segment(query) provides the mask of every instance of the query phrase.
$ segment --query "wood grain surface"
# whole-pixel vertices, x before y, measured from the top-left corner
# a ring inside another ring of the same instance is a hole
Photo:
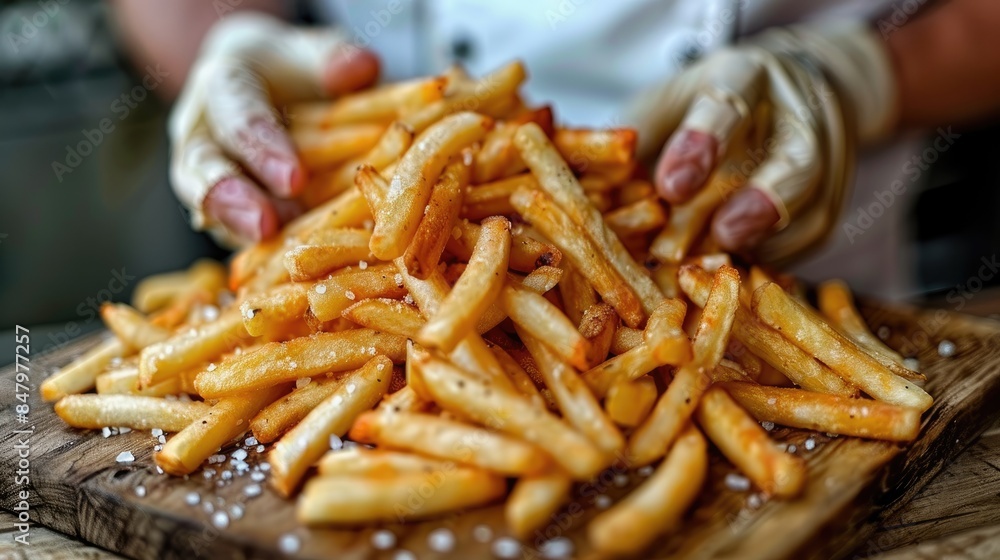
[[[874,556],[912,541],[915,526],[927,534],[949,535],[950,520],[970,517],[950,495],[947,501],[955,511],[903,508],[937,473],[985,430],[1000,411],[994,404],[1000,396],[1000,332],[993,323],[953,314],[867,306],[863,310],[874,327],[886,326],[891,332],[890,345],[918,356],[929,379],[927,389],[938,401],[928,413],[920,440],[905,449],[889,444],[778,429],[774,436],[797,446],[797,452],[810,463],[810,484],[803,499],[792,502],[764,501],[758,494],[729,491],[721,481],[730,468],[720,459],[713,460],[712,484],[677,534],[663,539],[641,557],[724,558],[813,558]],[[132,558],[267,558],[281,556],[281,537],[301,545],[294,556],[304,558],[392,558],[399,548],[413,551],[418,558],[492,558],[490,542],[503,535],[501,507],[496,506],[423,523],[383,526],[398,537],[394,549],[378,550],[371,545],[372,530],[309,530],[295,524],[292,503],[279,498],[264,485],[260,496],[248,497],[246,487],[256,484],[249,476],[206,479],[200,471],[183,480],[158,474],[152,460],[154,438],[146,431],[108,437],[65,427],[47,405],[34,398],[29,425],[35,426],[32,441],[33,522]],[[554,535],[572,539],[578,558],[600,558],[588,549],[581,528],[595,514],[594,500],[601,495],[617,498],[642,479],[641,475],[616,476],[613,472],[577,489],[570,505],[554,517],[552,524],[522,545],[518,557],[539,557],[537,546]],[[33,361],[33,388],[52,370],[95,342],[93,337]],[[446,527],[458,538],[454,549],[447,554],[428,547],[428,533]],[[214,511],[243,507],[241,519],[231,519],[226,527],[215,527],[204,503],[211,502]],[[12,472],[11,433],[0,434],[0,468]],[[953,358],[941,358],[936,345],[945,338],[954,341],[959,349]],[[10,507],[13,487],[4,479],[1,498],[4,507]],[[969,485],[964,504],[984,500],[983,493]],[[115,463],[115,457],[126,449],[136,456],[133,463]],[[8,411],[13,403],[12,392],[5,391],[0,402]],[[202,497],[199,505],[188,505],[184,499],[193,492]],[[967,534],[969,542],[989,542],[982,534]],[[253,464],[264,457],[251,450],[248,461]],[[13,371],[7,369],[0,376],[9,386]],[[806,452],[804,442],[810,438],[819,445]],[[927,497],[928,503],[946,501]]]

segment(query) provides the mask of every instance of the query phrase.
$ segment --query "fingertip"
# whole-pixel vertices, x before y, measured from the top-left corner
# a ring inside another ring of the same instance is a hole
[[[677,204],[687,201],[703,186],[714,166],[719,143],[713,135],[695,130],[682,130],[675,133],[664,148],[656,170],[655,182],[659,195],[669,202]]]
[[[357,90],[373,83],[377,80],[380,72],[380,62],[377,56],[370,51],[352,46],[348,46],[333,53],[328,60],[324,73],[324,87],[329,94],[337,95]]]
[[[757,189],[748,187],[738,192],[718,210],[712,224],[712,235],[721,248],[727,251],[736,252],[750,249],[761,243],[774,226],[780,220],[780,216],[772,201],[763,193]]]
[[[205,213],[222,224],[237,236],[251,242],[257,242],[274,236],[281,228],[281,221],[272,203],[260,189],[245,178],[236,176],[223,179],[210,189],[203,203]]]

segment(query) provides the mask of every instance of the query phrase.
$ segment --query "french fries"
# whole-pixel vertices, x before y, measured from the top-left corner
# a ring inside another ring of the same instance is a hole
[[[205,415],[211,409],[206,403],[194,401],[167,400],[148,396],[79,394],[64,396],[55,405],[55,411],[62,420],[73,427],[91,429],[100,429],[104,427],[127,427],[140,430],[158,428],[168,432],[178,432]]]
[[[217,320],[188,330],[184,330],[163,341],[147,346],[141,351],[139,361],[140,383],[143,387],[152,385],[219,356],[225,352],[238,346],[249,336],[244,326],[243,319],[238,308],[232,308],[223,312]]]
[[[448,241],[452,236],[452,231],[462,207],[462,195],[469,178],[470,171],[463,161],[457,161],[446,166],[438,182],[434,186],[426,210],[414,237],[403,255],[403,259],[409,272],[419,278],[425,278],[436,267]]]
[[[319,474],[323,476],[337,475],[341,476],[362,475],[391,476],[400,473],[428,473],[437,470],[444,470],[455,467],[453,462],[431,458],[415,454],[381,449],[377,450],[368,449],[360,446],[327,452],[317,464]]]
[[[512,234],[509,261],[509,267],[513,270],[529,273],[546,266],[559,266],[562,256],[558,248],[552,245],[544,243],[523,234]],[[456,257],[467,262],[471,259],[475,245],[482,234],[482,226],[472,223],[467,220],[458,221],[447,240],[447,250]]]
[[[67,395],[84,392],[94,388],[97,377],[111,361],[124,355],[127,349],[126,345],[114,337],[106,340],[88,351],[82,356],[52,376],[44,380],[40,388],[42,398],[47,401],[57,400]]]
[[[309,128],[295,127],[291,129],[292,140],[303,163],[307,168],[314,169],[328,168],[349,159],[363,154],[375,145],[385,130],[384,125],[365,123],[363,124],[346,124],[328,128]]]
[[[555,470],[547,473],[523,477],[518,481],[510,495],[504,509],[505,521],[513,534],[522,539],[529,537],[533,531],[544,526],[569,498],[573,480],[564,473]]]
[[[250,429],[256,439],[261,443],[269,443],[276,440],[297,424],[322,402],[330,396],[343,384],[345,377],[323,377],[316,379],[311,379],[308,384],[294,389],[287,395],[273,402],[260,411],[250,422]]]
[[[170,331],[154,324],[128,305],[107,303],[102,305],[100,311],[102,319],[119,340],[133,348],[142,348],[166,340],[170,335]]]

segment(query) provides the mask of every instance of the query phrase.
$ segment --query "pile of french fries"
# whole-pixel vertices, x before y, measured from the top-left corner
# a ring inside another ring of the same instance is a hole
[[[790,500],[800,493],[808,475],[804,460],[780,449],[760,423],[896,442],[913,441],[932,399],[921,387],[923,378],[868,330],[843,283],[819,286],[819,310],[811,308],[795,285],[755,267],[741,272],[706,239],[704,229],[729,179],[721,171],[691,204],[668,209],[636,171],[634,131],[570,129],[554,126],[551,108],[527,107],[518,94],[525,70],[516,62],[478,80],[454,69],[439,77],[377,87],[325,103],[290,107],[291,130],[313,175],[301,201],[312,209],[286,226],[280,236],[237,253],[228,269],[202,261],[186,271],[153,277],[140,284],[132,305],[105,305],[101,314],[113,336],[47,380],[41,390],[67,424],[82,428],[119,426],[175,432],[155,458],[169,475],[188,475],[247,431],[270,448],[271,484],[282,496],[298,495],[297,514],[302,523],[348,525],[422,519],[503,500],[509,532],[523,538],[546,525],[570,498],[574,484],[591,480],[610,467],[633,469],[655,465],[654,473],[620,502],[591,520],[587,532],[594,548],[611,553],[637,552],[679,525],[708,476],[708,441],[763,493]],[[370,445],[331,452],[331,435]],[[433,488],[415,503],[411,490]]]

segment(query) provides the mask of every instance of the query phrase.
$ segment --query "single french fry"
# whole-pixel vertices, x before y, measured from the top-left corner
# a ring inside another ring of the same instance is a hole
[[[287,323],[303,317],[309,308],[308,292],[312,284],[302,283],[290,283],[276,286],[260,293],[247,295],[240,305],[240,310],[243,317],[244,326],[250,335],[256,337],[265,333],[267,325],[278,323]]]
[[[819,308],[826,317],[841,331],[896,375],[911,380],[924,381],[926,377],[904,366],[904,357],[888,347],[876,336],[869,329],[861,315],[853,303],[853,297],[847,285],[838,279],[821,283],[817,291]]]
[[[556,267],[560,264],[562,255],[558,248],[552,245],[542,242],[523,234],[512,234],[509,262],[509,267],[513,270],[530,273],[541,267],[548,266]],[[475,245],[482,234],[482,226],[463,220],[458,222],[448,239],[447,246],[448,252],[460,259],[467,261],[471,258]]]
[[[446,166],[439,180],[434,186],[425,211],[415,235],[402,256],[409,272],[419,278],[424,277],[436,268],[447,243],[451,236],[461,209],[463,192],[468,183],[470,171],[463,161],[459,160]]]
[[[627,206],[642,200],[651,199],[655,201],[657,196],[655,188],[650,181],[642,179],[632,179],[617,188],[619,206]]]
[[[663,296],[657,287],[634,260],[603,219],[599,211],[590,204],[582,187],[568,168],[566,163],[540,127],[533,123],[520,126],[514,140],[522,157],[538,180],[540,188],[550,195],[555,203],[578,225],[584,230],[600,252],[613,266],[640,300],[645,313],[651,313]]]
[[[284,394],[289,386],[283,385],[220,399],[205,414],[172,437],[155,456],[156,464],[170,475],[182,476],[193,472],[210,456],[228,442],[246,432],[251,418],[263,408]]]
[[[128,367],[110,371],[100,374],[96,379],[96,389],[99,394],[117,394],[153,397],[163,397],[167,395],[176,395],[186,391],[183,382],[184,374],[169,378],[152,386],[140,388],[139,383],[139,372],[137,367]]]
[[[587,368],[593,368],[607,360],[620,319],[614,309],[609,305],[602,302],[594,304],[585,311],[579,325],[579,333],[589,342],[589,349],[587,353]]]
[[[598,302],[596,290],[588,283],[587,278],[571,264],[567,263],[562,265],[565,272],[563,280],[559,283],[560,294],[564,304],[564,312],[573,323],[581,326],[585,312]]]
[[[333,270],[371,258],[368,246],[371,235],[368,231],[361,229],[327,229],[313,235],[306,244],[293,247],[285,253],[284,260],[291,280],[296,282],[310,280],[324,276]]]
[[[705,186],[690,200],[684,204],[672,207],[669,221],[660,234],[655,238],[650,247],[650,252],[664,263],[678,264],[682,262],[693,245],[698,235],[702,233],[714,212],[734,189],[733,176],[723,171],[716,171]]]
[[[536,530],[540,529],[553,520],[553,516],[569,500],[572,487],[572,478],[561,471],[553,470],[543,474],[522,477],[515,485],[504,507],[504,518],[507,526],[513,535],[520,539],[526,539]]]
[[[146,396],[126,395],[106,395],[84,394],[82,395],[68,395],[60,399],[54,406],[56,414],[69,425],[77,428],[98,429],[105,427],[127,427],[139,430],[158,428],[168,432],[178,432],[207,413],[210,407],[204,402],[171,400]]]
[[[369,123],[347,124],[329,128],[301,127],[294,127],[289,131],[301,160],[308,169],[319,169],[328,168],[365,153],[377,143],[385,130],[385,125]]]
[[[635,348],[644,342],[644,331],[621,325],[616,329],[610,350],[612,354],[619,355]]]
[[[473,183],[478,184],[486,183],[525,170],[526,166],[519,156],[513,144],[513,138],[518,126],[527,122],[535,122],[545,130],[551,131],[553,127],[553,115],[550,107],[544,107],[537,110],[528,111],[509,120],[499,123],[483,140],[474,160]]]
[[[467,268],[426,324],[418,334],[417,340],[423,345],[432,348],[439,348],[449,353],[475,326],[479,318],[500,295],[505,283],[511,245],[510,224],[506,218],[494,217],[484,221],[481,235],[477,242]]]
[[[549,347],[518,325],[517,330],[521,339],[533,357],[544,380],[565,419],[600,449],[610,455],[618,453],[623,449],[625,442],[619,430],[604,413],[598,401],[575,371],[552,352]]]
[[[515,95],[517,89],[526,77],[525,69],[519,61],[515,61],[477,80],[450,81],[445,97],[403,117],[402,121],[414,131],[419,132],[459,112],[472,110],[490,116],[502,116],[498,110],[503,108]]]
[[[654,198],[644,198],[627,205],[621,206],[605,214],[604,218],[610,228],[619,238],[623,238],[648,232],[662,227],[666,222],[667,217],[662,205]]]
[[[187,292],[196,291],[206,291],[213,294],[226,287],[226,268],[220,263],[210,259],[199,259],[184,271],[172,272],[150,276],[143,279],[138,283],[132,297],[133,306],[143,313],[150,313],[165,306],[173,300]]]
[[[405,338],[368,329],[354,329],[337,332],[322,332],[280,343],[274,342],[265,344],[255,351],[235,356],[222,362],[213,370],[200,373],[195,382],[199,394],[206,399],[217,398],[262,389],[304,377],[310,377],[325,373],[346,371],[359,368],[376,355],[384,355],[395,363],[402,363],[405,355]]]
[[[729,382],[718,384],[759,421],[767,421],[786,426],[857,437],[889,441],[906,442],[914,440],[919,435],[921,423],[921,411],[914,408],[903,407],[866,399],[828,395],[791,388],[768,387],[746,382]]]
[[[457,467],[453,469],[428,473],[407,473],[391,478],[364,476],[323,476],[309,481],[296,507],[296,515],[299,522],[309,525],[329,524],[344,525],[357,525],[378,522],[401,522],[424,519],[446,513],[485,505],[502,497],[506,491],[506,480],[502,477],[480,469]],[[414,501],[410,500],[415,489],[434,488],[427,498]]]
[[[546,454],[539,448],[513,437],[462,422],[432,415],[401,412],[376,411],[361,415],[351,429],[350,436],[353,440],[406,451],[417,452],[441,459],[479,467],[500,474],[515,476],[540,472],[550,464]]]
[[[653,277],[654,281],[661,290],[665,297],[672,298],[680,297],[681,291],[678,284],[678,265],[673,263],[661,263],[653,272]]]
[[[382,332],[411,338],[415,337],[425,323],[425,321],[416,307],[401,301],[382,298],[368,299],[359,302],[346,309],[343,314],[344,318],[361,326]]]
[[[417,138],[398,164],[385,199],[375,210],[375,227],[371,237],[370,250],[381,260],[391,260],[403,254],[409,241],[415,235],[424,208],[430,198],[432,185],[436,182],[449,159],[471,144],[482,138],[492,123],[488,117],[469,112],[462,112],[445,118],[432,125]]]
[[[760,322],[741,301],[733,326],[733,336],[748,349],[755,353],[771,366],[808,390],[813,391],[844,396],[855,396],[858,390],[828,367],[815,359],[776,331]],[[700,268],[684,266],[680,272],[679,278],[685,294],[698,306],[703,306],[707,300],[711,285],[711,276]]]
[[[707,444],[698,430],[688,425],[678,438],[666,458],[646,481],[615,506],[593,519],[587,529],[589,540],[596,549],[610,553],[627,554],[639,552],[651,544],[656,537],[666,532],[679,528],[681,518],[700,492],[706,478],[708,467]]]
[[[332,395],[343,383],[345,376],[335,377],[323,377],[313,379],[306,385],[293,389],[290,393],[268,405],[255,416],[250,423],[250,428],[255,438],[261,443],[269,443],[276,440],[300,422],[315,408],[328,397]]]
[[[696,412],[696,418],[703,431],[722,453],[731,462],[763,491],[780,497],[791,498],[801,493],[806,480],[806,466],[802,459],[779,450],[762,427],[721,388],[713,386],[704,395]]]
[[[140,385],[144,387],[152,385],[219,356],[225,352],[243,344],[249,337],[239,310],[235,306],[222,312],[216,320],[194,328],[180,331],[167,340],[145,347],[139,356]]]
[[[116,338],[112,337],[102,342],[42,382],[40,389],[43,400],[48,401],[57,400],[67,395],[86,392],[94,388],[97,377],[113,359],[124,356],[127,351],[126,345]]]
[[[510,198],[517,190],[524,188],[535,191],[538,187],[537,181],[533,175],[525,173],[496,181],[472,186],[466,190],[463,203],[462,217],[471,220],[478,220],[495,215],[508,215],[512,214],[517,210],[511,205]]]
[[[417,365],[422,368],[422,374],[429,390],[439,406],[470,418],[486,426],[524,439],[547,451],[556,462],[577,480],[588,480],[606,466],[609,461],[605,454],[565,423],[523,395],[500,390],[479,380],[474,376],[444,361],[428,355],[418,356]]]
[[[588,364],[587,358],[590,345],[571,322],[550,302],[536,292],[509,282],[501,292],[499,301],[503,309],[519,329],[541,341],[561,359],[580,369],[585,369]]]
[[[432,458],[417,454],[382,449],[372,450],[361,446],[327,452],[317,464],[320,476],[351,476],[366,475],[387,477],[407,473],[427,473],[455,468],[455,462]]]
[[[604,405],[605,410],[609,418],[621,427],[637,427],[648,416],[656,401],[658,394],[655,383],[652,377],[646,375],[633,380],[620,380],[614,383],[608,390]]]
[[[608,129],[602,130],[557,128],[552,141],[562,156],[575,171],[586,171],[591,165],[610,164],[627,164],[635,158],[635,149],[637,137],[636,131],[632,129]]]
[[[743,370],[741,365],[735,362],[723,358],[713,371],[711,375],[713,382],[717,383],[729,381],[744,381],[753,382],[754,380]]]
[[[332,101],[306,102],[294,104],[288,110],[292,122],[296,125],[322,128],[350,124],[387,122],[399,117],[406,111],[421,107],[442,98],[447,79],[440,77],[430,77],[384,85],[346,95]]]
[[[729,336],[739,304],[740,281],[738,272],[733,267],[722,267],[715,275],[709,297],[699,321],[697,332],[692,344],[693,360],[679,367],[667,389],[659,398],[651,414],[633,433],[629,441],[629,456],[635,465],[646,465],[663,456],[692,414],[711,381],[710,375],[722,358],[728,344]]]
[[[560,249],[565,257],[582,273],[607,303],[613,306],[628,326],[637,327],[642,323],[645,317],[641,301],[610,261],[605,258],[596,245],[579,225],[575,223],[542,191],[519,190],[511,198],[511,202],[520,214],[530,222]]]
[[[691,344],[686,336],[672,336],[652,343],[644,342],[616,356],[601,363],[581,374],[581,377],[593,393],[599,397],[605,397],[615,383],[637,379],[661,366],[668,365],[682,365],[691,360],[692,354]]]
[[[284,496],[290,496],[298,486],[307,469],[323,456],[330,448],[331,435],[344,436],[361,413],[374,407],[386,392],[392,373],[392,362],[384,356],[376,356],[359,369],[345,376],[333,393],[321,402],[277,442],[267,457],[271,468],[271,484]]]
[[[840,376],[879,401],[926,410],[933,404],[933,399],[912,381],[908,381],[895,375],[878,361],[823,321],[818,315],[810,311],[782,290],[777,284],[767,283],[755,291],[753,297],[753,310],[763,322],[776,329],[799,347],[827,365]]]
[[[397,276],[396,267],[392,265],[378,265],[343,273],[315,283],[308,292],[309,309],[316,318],[322,321],[328,321],[340,317],[345,310],[359,301],[371,298],[386,298],[393,299],[402,297],[406,294],[406,290]]]
[[[404,386],[385,397],[378,407],[378,410],[390,410],[394,412],[420,412],[425,410],[432,404],[422,398],[410,386]],[[407,367],[410,367],[408,362]]]
[[[532,378],[528,375],[517,361],[507,353],[504,349],[497,345],[490,346],[490,348],[503,368],[506,372],[519,392],[541,404],[544,402]]]

